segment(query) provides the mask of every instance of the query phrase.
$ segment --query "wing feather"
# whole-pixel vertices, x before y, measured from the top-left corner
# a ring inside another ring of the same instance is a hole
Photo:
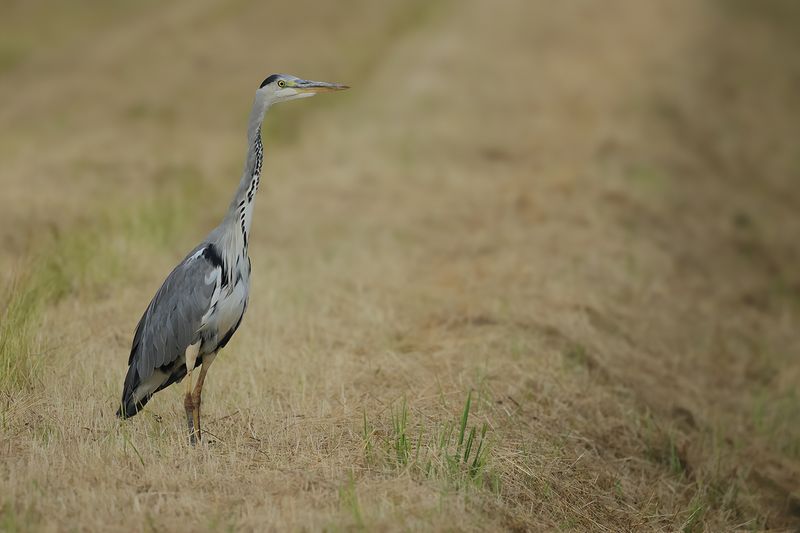
[[[137,326],[133,341],[129,365],[135,365],[140,380],[145,380],[158,368],[174,361],[185,352],[186,348],[198,340],[202,319],[212,304],[212,296],[221,277],[218,271],[222,268],[209,259],[213,255],[204,253],[204,249],[214,245],[204,244],[192,251],[169,275],[150,303]]]

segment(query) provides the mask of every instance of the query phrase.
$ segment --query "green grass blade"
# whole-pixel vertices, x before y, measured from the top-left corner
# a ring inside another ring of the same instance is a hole
[[[475,427],[471,427],[465,448],[463,458],[463,462],[466,464],[470,455],[474,440],[475,439],[476,431]]]
[[[471,403],[471,388],[467,397],[467,398],[464,410],[461,417],[459,437],[457,449],[457,455],[459,454],[462,445],[464,441],[465,432],[468,420]]]

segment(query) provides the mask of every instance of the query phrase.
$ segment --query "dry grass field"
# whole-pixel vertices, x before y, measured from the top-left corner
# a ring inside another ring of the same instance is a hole
[[[228,2],[35,2],[7,1],[0,19],[0,528],[4,531],[721,531],[800,531],[800,25],[800,8],[791,0],[460,1]],[[160,392],[140,415],[123,423],[115,417],[134,326],[166,274],[221,218],[238,181],[245,149],[245,121],[256,85],[272,71],[351,84],[352,91],[278,106],[265,118],[265,173],[252,232],[253,286],[245,322],[209,373],[204,401],[205,443],[188,447],[180,386]]]

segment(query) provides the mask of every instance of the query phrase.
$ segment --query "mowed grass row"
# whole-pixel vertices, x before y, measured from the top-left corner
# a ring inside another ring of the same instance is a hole
[[[0,356],[2,361],[3,425],[11,450],[36,449],[49,455],[44,462],[63,470],[65,457],[51,451],[74,437],[65,426],[66,418],[44,415],[43,406],[58,403],[52,389],[60,379],[51,375],[64,369],[64,358],[81,357],[73,345],[60,345],[47,320],[56,321],[65,308],[87,306],[113,292],[120,283],[140,279],[132,269],[143,264],[133,256],[160,256],[185,243],[180,234],[208,215],[198,215],[195,206],[218,201],[221,187],[202,178],[202,172],[193,167],[159,170],[159,175],[168,185],[157,188],[157,196],[132,203],[83,207],[93,222],[78,224],[43,240],[33,256],[20,262],[22,273],[7,294]],[[408,411],[403,403],[402,420],[393,418],[392,444],[384,448],[375,434],[364,435],[364,446],[370,450],[364,457],[375,467],[399,473],[411,468],[427,477],[441,479],[457,488],[466,478],[482,485],[488,449],[486,424],[477,435],[475,427],[466,427],[470,410],[469,396],[461,419],[420,427],[413,450],[406,436]],[[144,426],[148,448],[137,447],[124,425],[111,431],[90,427],[92,444],[81,439],[76,445],[85,447],[89,455],[113,456],[122,451],[121,459],[137,463],[143,468],[153,466],[154,453],[171,455],[180,446],[175,434],[145,412],[137,422]],[[396,18],[392,16],[381,40],[368,50],[374,57],[359,52],[350,56],[356,66],[344,66],[356,81],[364,78],[391,43],[424,22],[430,11],[408,4],[409,10],[399,10]],[[27,503],[25,493],[7,491],[2,504],[3,526],[11,530],[49,522],[36,504]],[[294,143],[304,112],[277,113],[266,130],[267,143],[282,145]],[[31,436],[21,426],[35,412],[36,423]],[[77,360],[74,368],[77,372],[97,363]],[[30,436],[36,443],[13,442]],[[343,494],[342,509],[347,513],[347,496]],[[230,451],[241,443],[229,440]],[[32,479],[42,479],[31,467]],[[224,434],[213,437],[222,441]],[[227,181],[235,182],[235,174]]]

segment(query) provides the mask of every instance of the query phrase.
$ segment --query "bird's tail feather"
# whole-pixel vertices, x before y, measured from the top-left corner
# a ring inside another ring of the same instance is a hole
[[[141,382],[135,364],[132,364],[129,368],[125,379],[121,401],[116,416],[120,418],[129,418],[137,414],[149,400],[151,395],[147,394],[137,402],[135,393]]]
[[[146,380],[142,381],[134,363],[129,368],[125,379],[122,398],[116,415],[121,418],[128,418],[137,414],[147,403],[154,394],[174,383],[179,382],[186,376],[186,365],[174,366],[166,372],[158,369]]]

